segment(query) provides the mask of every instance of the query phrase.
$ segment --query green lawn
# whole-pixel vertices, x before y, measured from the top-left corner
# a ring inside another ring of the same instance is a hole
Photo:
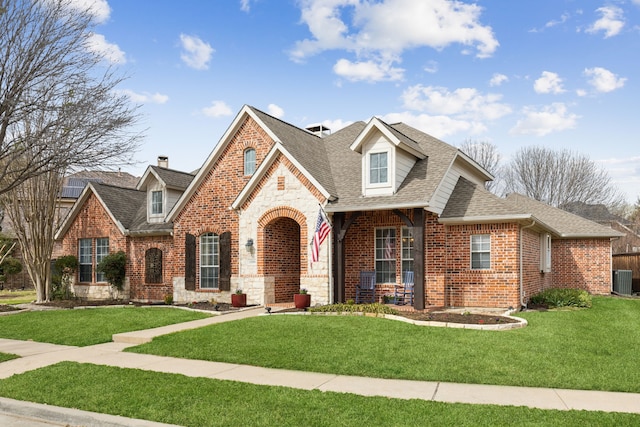
[[[560,411],[486,405],[451,404],[416,400],[403,400],[328,392],[312,391],[188,377],[177,375],[68,362],[18,375],[0,381],[0,395],[16,399],[188,426],[204,427],[209,426],[384,426],[446,425],[467,426],[544,426],[551,425],[574,426],[623,426],[640,424],[640,416],[631,414],[576,411]]]
[[[634,392],[640,392],[640,369],[636,366],[640,349],[640,300],[595,297],[592,309],[521,313],[530,323],[526,328],[501,332],[422,327],[385,319],[357,316],[265,316],[230,322],[156,338],[151,343],[128,349],[128,351],[197,359],[349,375],[435,381]]]
[[[2,290],[0,293],[0,304],[14,305],[15,304],[29,303],[36,300],[36,294],[35,290],[14,291],[6,290]]]
[[[0,362],[2,362],[17,358],[20,357],[17,355],[4,353],[0,353]]]
[[[26,312],[4,316],[0,316],[0,338],[35,341],[78,346],[84,346],[110,342],[113,334],[146,329],[203,318],[209,316],[203,313],[159,307],[136,307],[114,308],[109,307],[77,310],[59,310]]]

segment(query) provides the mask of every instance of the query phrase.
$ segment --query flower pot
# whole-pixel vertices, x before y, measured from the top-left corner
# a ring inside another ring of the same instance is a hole
[[[309,294],[294,294],[294,303],[296,308],[300,309],[305,308],[310,306],[311,299],[311,295]]]
[[[247,295],[243,293],[244,294],[232,294],[231,297],[232,306],[235,307],[245,307],[246,305],[246,299]]]

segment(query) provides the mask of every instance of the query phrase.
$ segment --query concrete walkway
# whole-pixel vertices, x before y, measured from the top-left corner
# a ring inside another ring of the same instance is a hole
[[[66,346],[4,339],[0,339],[0,352],[16,354],[22,357],[0,364],[0,379],[63,361],[70,361],[179,374],[187,376],[236,381],[265,385],[283,386],[301,389],[351,393],[366,396],[381,396],[404,399],[419,399],[441,402],[524,406],[543,409],[623,412],[640,414],[640,394],[628,393],[484,385],[369,378],[265,368],[244,365],[183,359],[123,352],[124,348],[152,340],[155,336],[258,315],[264,313],[263,308],[255,308],[195,321],[148,330],[114,335],[114,342],[85,347]],[[94,424],[90,418],[103,415],[68,409],[14,401],[0,398],[0,414],[19,417],[30,416],[34,419],[45,409],[44,418],[48,424],[41,425],[94,425],[151,426],[160,424],[117,417],[110,419],[97,418]],[[64,422],[56,424],[51,411],[59,411]],[[8,424],[0,417],[0,425],[7,426],[38,425],[33,422],[25,424]],[[17,410],[25,409],[27,416]],[[72,417],[77,414],[77,421]]]

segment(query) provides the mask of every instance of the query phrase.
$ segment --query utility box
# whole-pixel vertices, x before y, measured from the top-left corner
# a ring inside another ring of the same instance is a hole
[[[613,292],[623,295],[632,295],[632,270],[613,270]]]

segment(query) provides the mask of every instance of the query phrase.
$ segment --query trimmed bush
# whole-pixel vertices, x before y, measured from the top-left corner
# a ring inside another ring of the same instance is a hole
[[[372,313],[381,314],[398,314],[397,310],[380,303],[364,304],[359,304],[340,303],[334,304],[311,308],[310,312],[353,312]]]
[[[565,288],[551,288],[531,297],[530,302],[535,305],[544,305],[550,308],[565,307],[575,307],[590,308],[592,304],[592,296],[585,290]]]

